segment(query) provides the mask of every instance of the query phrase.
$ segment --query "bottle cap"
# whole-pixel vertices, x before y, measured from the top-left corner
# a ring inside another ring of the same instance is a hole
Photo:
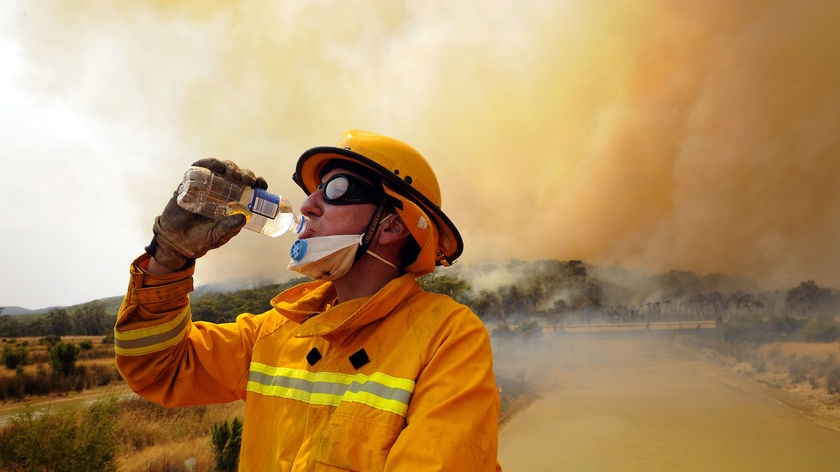
[[[299,222],[297,227],[295,231],[296,234],[301,234],[299,233],[303,232],[306,227],[308,220],[307,216],[302,216],[299,218]]]

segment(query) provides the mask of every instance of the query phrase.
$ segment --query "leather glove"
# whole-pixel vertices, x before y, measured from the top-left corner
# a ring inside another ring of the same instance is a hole
[[[210,218],[187,211],[180,207],[177,202],[177,187],[163,211],[155,220],[153,228],[154,236],[150,244],[145,249],[157,262],[173,270],[177,270],[187,267],[210,250],[220,247],[240,232],[246,221],[245,215],[240,214],[219,218]],[[208,158],[197,161],[192,165],[207,168],[229,181],[265,190],[269,187],[263,178],[255,176],[251,170],[239,168],[233,161]]]

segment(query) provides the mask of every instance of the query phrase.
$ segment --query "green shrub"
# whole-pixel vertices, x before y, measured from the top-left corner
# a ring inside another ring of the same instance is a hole
[[[3,363],[7,369],[14,369],[25,364],[27,360],[27,351],[25,347],[21,346],[13,346],[6,344],[3,349],[2,360]]]
[[[242,437],[242,420],[238,418],[234,418],[230,423],[226,420],[212,424],[212,442],[214,451],[215,463],[215,470],[221,472],[235,472],[237,469]]]
[[[58,342],[49,348],[51,366],[52,366],[54,372],[66,376],[72,373],[75,369],[75,364],[80,352],[80,350],[78,346],[72,343]]]
[[[115,433],[117,405],[115,401],[96,403],[86,410],[76,410],[70,409],[38,416],[30,409],[12,419],[9,424],[0,431],[0,465],[6,470],[68,472],[116,471],[115,458],[117,442]]]

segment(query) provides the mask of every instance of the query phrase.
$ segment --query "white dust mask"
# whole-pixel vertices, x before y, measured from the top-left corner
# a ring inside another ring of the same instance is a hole
[[[290,251],[291,260],[287,268],[317,280],[335,280],[345,275],[353,265],[358,247],[361,245],[363,235],[332,235],[295,240]]]

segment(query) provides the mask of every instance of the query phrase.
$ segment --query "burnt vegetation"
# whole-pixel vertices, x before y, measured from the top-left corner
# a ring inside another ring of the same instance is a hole
[[[822,287],[810,279],[791,287],[772,290],[750,287],[746,281],[718,274],[698,275],[692,272],[675,270],[666,273],[649,275],[616,268],[591,267],[581,261],[512,262],[504,267],[492,265],[436,272],[420,280],[427,290],[448,294],[473,309],[497,335],[548,330],[559,331],[569,325],[601,323],[616,324],[714,321],[720,338],[728,342],[770,342],[782,340],[795,340],[813,342],[830,342],[840,340],[840,329],[836,317],[840,310],[840,291]],[[504,274],[504,281],[490,288],[482,288],[487,280],[498,280],[498,274]]]

